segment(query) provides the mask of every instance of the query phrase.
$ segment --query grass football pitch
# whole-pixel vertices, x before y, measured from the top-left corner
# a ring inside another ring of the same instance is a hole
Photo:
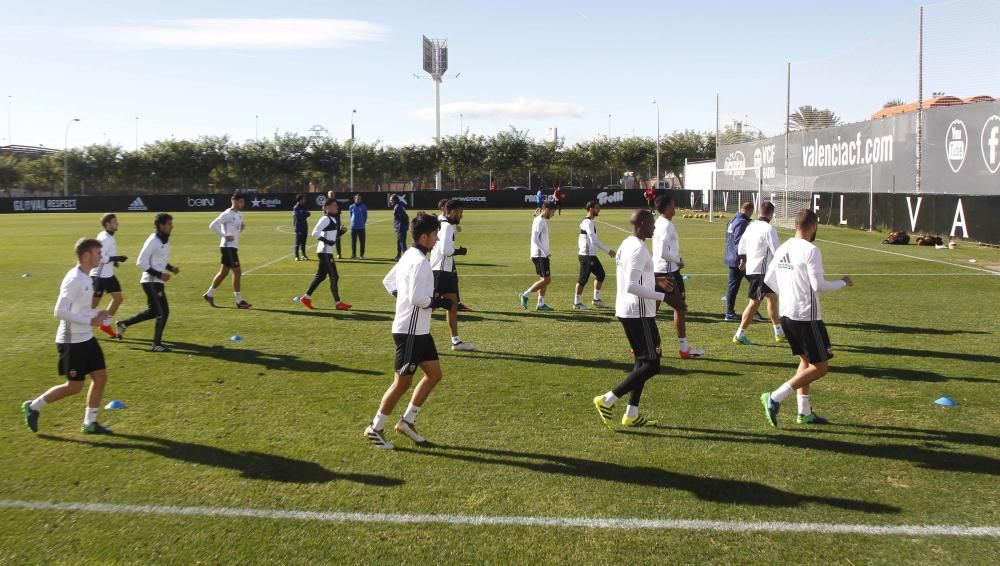
[[[570,308],[577,267],[578,210],[551,219],[553,284],[547,297],[556,312],[523,311],[515,297],[536,278],[528,256],[531,211],[466,211],[458,241],[471,251],[458,261],[462,298],[475,312],[460,315],[460,334],[480,351],[451,353],[441,314],[431,324],[445,376],[419,415],[418,426],[437,447],[418,448],[389,430],[406,404],[399,406],[386,431],[399,448],[390,453],[367,446],[361,436],[391,378],[393,301],[380,286],[394,252],[390,214],[379,210],[369,216],[367,260],[340,260],[341,292],[353,311],[335,311],[326,284],[313,295],[317,310],[308,312],[291,298],[304,293],[317,264],[291,260],[290,213],[249,212],[240,249],[248,311],[235,310],[228,281],[218,290],[216,310],[200,298],[219,264],[218,239],[207,229],[212,213],[177,213],[170,260],[183,271],[166,285],[172,311],[164,338],[172,353],[150,353],[152,321],[132,327],[123,341],[100,337],[110,375],[104,401],[124,400],[125,410],[101,411],[101,421],[117,434],[98,438],[80,434],[83,395],[45,407],[37,435],[24,426],[19,405],[57,383],[53,309],[61,278],[73,264],[72,243],[99,230],[97,214],[0,216],[0,340],[4,372],[0,388],[0,563],[644,563],[993,563],[1000,554],[1000,276],[1000,251],[966,245],[950,250],[880,245],[882,235],[821,226],[819,236],[829,279],[851,273],[856,286],[821,297],[835,353],[829,375],[812,387],[813,408],[834,423],[818,428],[794,424],[794,398],[785,403],[777,430],[767,425],[757,396],[789,379],[797,363],[785,344],[774,343],[767,323],[750,326],[751,348],[730,343],[736,324],[722,320],[726,273],[722,260],[725,221],[676,218],[687,268],[688,339],[708,352],[703,359],[680,360],[672,324],[660,313],[664,372],[647,383],[642,414],[660,420],[657,428],[611,431],[601,424],[590,400],[613,387],[632,366],[627,341],[611,310],[575,312]],[[118,272],[126,298],[118,319],[145,307],[134,260],[152,225],[153,213],[120,214],[119,252],[130,257]],[[600,217],[599,236],[615,249],[626,234],[628,211],[608,209]],[[614,261],[606,257],[605,302],[615,299]],[[955,527],[950,531],[880,530],[903,525]],[[953,408],[933,404],[942,395],[959,402]]]

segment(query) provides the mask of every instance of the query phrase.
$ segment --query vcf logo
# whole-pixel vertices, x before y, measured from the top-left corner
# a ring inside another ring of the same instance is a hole
[[[948,126],[946,137],[946,153],[949,165],[954,173],[958,173],[962,166],[966,157],[968,141],[968,136],[966,128],[962,121],[956,119]]]
[[[987,120],[982,132],[981,145],[983,157],[986,165],[990,173],[996,173],[1000,168],[1000,116],[994,115]]]

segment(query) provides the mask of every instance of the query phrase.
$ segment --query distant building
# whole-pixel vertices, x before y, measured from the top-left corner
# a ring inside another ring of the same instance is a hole
[[[5,146],[0,146],[0,156],[9,155],[19,158],[36,158],[51,154],[57,153],[57,150],[43,147],[16,145],[7,145]]]

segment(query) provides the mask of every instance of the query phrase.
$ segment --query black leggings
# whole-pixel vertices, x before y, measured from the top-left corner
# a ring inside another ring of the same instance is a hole
[[[636,359],[633,371],[626,375],[625,379],[616,387],[612,391],[618,398],[623,397],[626,393],[630,393],[629,405],[638,406],[646,381],[658,374],[661,368],[660,363],[658,359]]]
[[[301,257],[306,257],[306,250],[307,232],[297,232],[296,233],[294,253],[296,257],[300,257],[300,249],[301,251]]]
[[[360,254],[363,258],[365,254],[365,229],[351,229],[351,248],[352,256],[357,256],[357,244],[360,239]]]
[[[169,314],[169,307],[163,283],[140,283],[147,297],[147,309],[122,322],[127,327],[147,320],[156,319],[153,344],[161,344],[162,336]]]
[[[317,272],[306,294],[311,296],[321,283],[328,277],[330,278],[330,285],[333,296],[336,302],[340,302],[341,299],[338,286],[339,278],[335,262],[333,260],[332,254],[328,253],[317,253],[318,263]]]

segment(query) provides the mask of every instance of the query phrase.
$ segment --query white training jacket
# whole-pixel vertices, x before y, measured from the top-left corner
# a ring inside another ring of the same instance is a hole
[[[220,247],[238,248],[238,241],[243,225],[243,217],[241,212],[230,208],[221,213],[218,217],[209,224],[209,228],[221,237]],[[233,241],[227,241],[225,236],[233,236]]]
[[[656,301],[663,301],[664,294],[655,290],[652,255],[642,240],[633,235],[626,238],[621,244],[616,255],[617,282],[616,297],[616,316],[620,318],[641,318],[654,317],[656,312]]]
[[[59,295],[54,310],[54,316],[60,321],[55,338],[56,344],[75,343],[84,342],[94,337],[90,321],[98,314],[98,309],[92,308],[91,303],[93,296],[93,278],[77,265],[68,271],[61,283]]]
[[[417,247],[411,246],[383,279],[383,285],[390,294],[396,291],[396,310],[392,325],[392,333],[397,334],[424,335],[429,334],[432,310],[430,306],[434,292],[434,282],[431,267],[424,252]]]
[[[320,240],[321,237],[335,244],[340,235],[339,232],[339,224],[334,216],[330,214],[323,214],[317,221],[312,232],[312,237],[318,240],[316,251],[317,254],[333,254],[335,247]]]
[[[652,239],[652,253],[654,260],[654,273],[673,273],[680,269],[679,237],[672,222],[661,215],[655,221]]]
[[[831,281],[825,280],[821,250],[813,244],[801,238],[793,237],[780,246],[775,253],[775,258],[765,275],[765,283],[778,294],[780,315],[796,321],[822,321],[822,313],[817,293],[837,290],[847,286],[844,280]]]
[[[551,255],[547,220],[542,215],[538,215],[534,219],[532,224],[530,254],[530,258],[544,258]]]
[[[596,256],[598,249],[606,253],[610,251],[609,247],[605,245],[598,239],[596,225],[592,218],[585,217],[581,222],[579,227],[580,233],[578,240],[578,254],[582,256]]]
[[[444,216],[438,234],[439,238],[435,245],[431,251],[430,264],[432,271],[445,271],[450,272],[454,271],[454,259],[456,231],[454,226]]]
[[[161,283],[165,282],[159,276],[149,273],[149,269],[161,273],[166,271],[169,264],[169,242],[161,239],[158,233],[154,232],[145,241],[137,259],[136,264],[143,272],[140,279],[140,283]]]
[[[95,238],[102,244],[101,253],[101,262],[98,266],[91,270],[90,274],[92,277],[105,278],[109,278],[115,275],[115,266],[110,260],[111,257],[117,256],[117,247],[116,240],[113,233],[103,229]]]
[[[776,229],[767,220],[757,219],[748,225],[739,242],[737,250],[739,255],[746,255],[745,274],[750,275],[761,275],[767,272],[768,266],[774,256],[776,250],[779,246],[779,241]]]

